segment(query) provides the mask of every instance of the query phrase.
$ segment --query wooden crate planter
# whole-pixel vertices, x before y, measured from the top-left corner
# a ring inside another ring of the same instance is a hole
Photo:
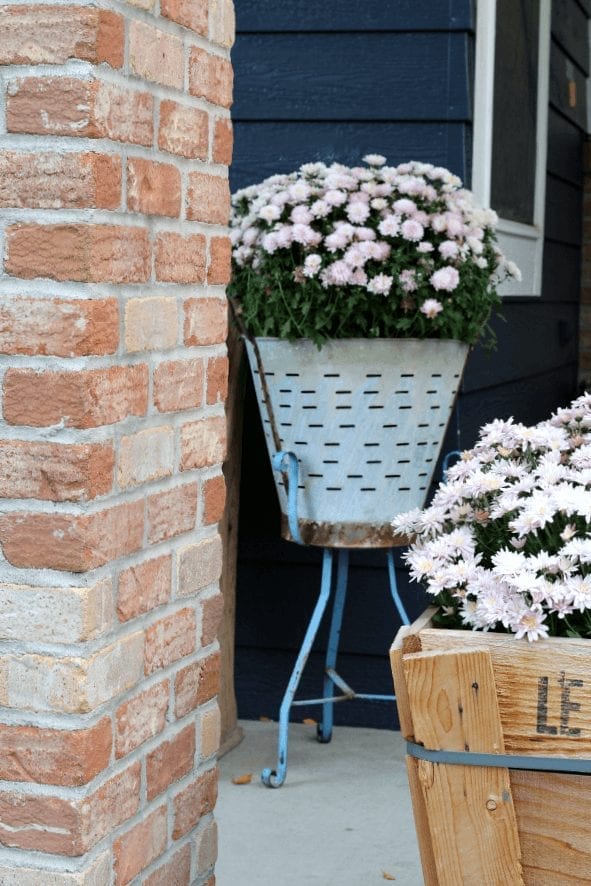
[[[591,759],[591,642],[587,640],[552,638],[532,644],[501,634],[444,630],[432,627],[430,609],[412,625],[400,629],[390,653],[402,733],[407,739],[430,749],[542,757]],[[407,765],[425,886],[472,886],[522,884],[545,886],[591,883],[591,775],[436,763],[407,756]]]

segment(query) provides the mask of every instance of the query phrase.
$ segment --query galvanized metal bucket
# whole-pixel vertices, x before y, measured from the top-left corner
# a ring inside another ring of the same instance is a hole
[[[299,463],[297,510],[301,538],[304,543],[329,547],[387,547],[405,542],[395,534],[390,524],[395,514],[424,505],[469,350],[465,343],[449,340],[385,339],[346,339],[327,342],[320,351],[310,340],[290,342],[272,338],[258,338],[246,345],[271,460],[280,444],[281,450],[295,453]],[[285,475],[274,474],[282,515],[282,535],[290,540]]]

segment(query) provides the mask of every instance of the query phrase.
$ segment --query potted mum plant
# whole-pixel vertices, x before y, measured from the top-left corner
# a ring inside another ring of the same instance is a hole
[[[426,882],[574,883],[588,881],[591,864],[591,671],[589,665],[591,627],[591,395],[586,394],[538,425],[529,428],[511,421],[494,421],[482,428],[478,442],[451,469],[429,507],[396,516],[395,530],[415,537],[406,555],[412,578],[423,583],[436,605],[414,624],[400,631],[391,654],[402,730],[409,741],[409,775]]]
[[[495,237],[496,213],[476,206],[458,178],[445,169],[417,162],[390,167],[380,155],[367,155],[363,167],[309,163],[290,175],[276,175],[236,193],[232,199],[233,278],[229,291],[247,338],[247,348],[271,457],[281,450],[296,454],[297,462],[290,486],[297,489],[298,534],[305,543],[339,546],[391,546],[396,540],[390,522],[392,500],[399,512],[424,503],[470,345],[484,337],[490,344],[489,318],[499,303],[496,285],[506,276],[520,274],[499,252]],[[290,538],[288,492],[290,481],[285,471],[276,479],[286,537]]]

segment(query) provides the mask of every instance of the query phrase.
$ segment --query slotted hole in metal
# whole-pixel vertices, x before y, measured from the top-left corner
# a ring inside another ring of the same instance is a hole
[[[396,395],[401,394],[409,394],[409,391],[407,390],[399,389],[401,390],[396,390],[395,393]]]
[[[279,426],[284,427],[291,427],[293,426],[292,423],[283,422],[279,424],[281,425]]]
[[[324,373],[324,376],[322,377],[329,378],[340,378],[340,373]]]
[[[312,389],[302,389],[301,392],[301,394],[307,394],[305,395],[312,394],[316,394],[316,390]]]
[[[367,373],[366,376],[366,378],[381,378],[383,374],[379,373]]]
[[[366,460],[366,464],[370,465],[371,464],[382,464],[382,460],[380,459],[377,459],[373,460]]]
[[[315,473],[308,473],[307,477],[308,476],[310,478],[323,478],[324,475],[323,474]]]
[[[337,405],[336,408],[338,410],[348,410],[352,409],[352,406],[350,405]]]
[[[326,490],[327,491],[342,491],[342,487],[328,487],[327,485]]]
[[[410,460],[409,459],[406,459],[402,460],[398,460],[397,463],[400,464],[409,464],[410,462]]]
[[[275,376],[275,372],[273,371],[265,371],[264,374],[265,376],[269,376],[270,377]]]
[[[325,441],[324,446],[329,447],[339,447],[341,444],[338,442],[326,442]]]
[[[369,443],[364,443],[364,446],[367,447],[376,447],[380,446],[380,443],[378,442],[367,442]]]
[[[321,423],[316,423],[314,424],[310,424],[309,423],[308,428],[322,428],[325,426]]]
[[[287,378],[292,377],[298,377],[301,375],[297,372],[289,372],[285,373],[285,375]]]
[[[321,461],[323,462],[321,463],[328,464],[337,464],[340,462],[336,459],[325,459]]]
[[[363,475],[361,474],[346,474],[347,478],[352,479],[359,479],[363,478]]]
[[[399,376],[402,378],[414,378],[414,373],[403,373]]]
[[[401,487],[403,486],[399,487],[398,491],[402,492],[403,491],[410,491],[410,487],[404,486],[406,487]]]
[[[403,410],[412,409],[412,406],[410,405],[399,405],[398,408],[399,410]]]
[[[381,426],[385,429],[394,428],[398,427],[398,425],[394,423],[388,423]]]
[[[374,395],[379,393],[379,390],[368,390],[361,392],[365,395]]]
[[[337,395],[345,395],[350,394],[353,392],[350,390],[339,390],[335,391],[336,396]]]
[[[354,428],[356,427],[355,424],[339,424],[339,428],[346,429],[350,428]]]
[[[295,445],[308,445],[308,441],[294,441]]]
[[[385,477],[387,479],[399,479],[401,475],[397,474],[386,474]]]
[[[382,405],[370,405],[369,408],[370,410],[383,409],[384,409],[384,406]]]
[[[317,406],[315,405],[303,405],[303,407],[302,408],[306,410],[313,410],[317,409]]]
[[[376,487],[360,487],[360,491],[365,492],[365,491],[374,492],[376,491]]]

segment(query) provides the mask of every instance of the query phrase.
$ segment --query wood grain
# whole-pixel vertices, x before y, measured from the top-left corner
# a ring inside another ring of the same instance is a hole
[[[489,767],[454,766],[428,763],[417,768],[429,826],[439,886],[480,886],[484,884],[523,884],[517,827],[508,770]],[[403,663],[416,741],[431,749],[464,750],[498,753],[505,751],[496,698],[494,678],[489,654],[484,650],[465,650],[435,653],[417,653],[403,657]]]

